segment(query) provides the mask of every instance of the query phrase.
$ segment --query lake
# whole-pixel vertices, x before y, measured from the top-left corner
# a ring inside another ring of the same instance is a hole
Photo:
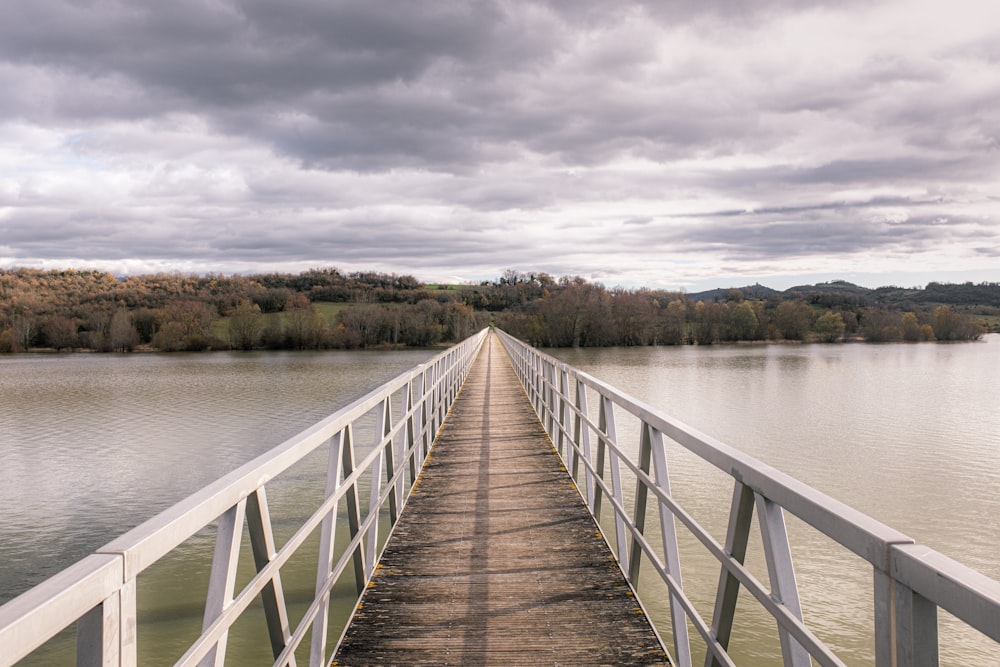
[[[550,350],[553,354],[694,427],[760,459],[992,577],[1000,578],[994,542],[1000,527],[1000,338],[993,334],[980,343],[953,345],[781,345]],[[185,355],[35,355],[0,357],[0,501],[7,510],[0,517],[0,602],[6,601],[194,491],[300,431],[388,379],[432,356],[428,351],[304,353],[220,353]],[[871,574],[800,525],[789,526],[807,621],[852,664],[870,664]],[[670,452],[674,491],[689,500],[708,528],[725,521],[731,488],[682,452]],[[991,664],[993,648],[942,621],[942,665]],[[741,664],[768,665],[773,658],[773,624],[748,624],[733,639]],[[710,604],[719,572],[698,559],[694,545],[682,543],[683,574],[697,606]],[[199,608],[185,599],[141,615],[167,626],[172,612],[198,621]],[[152,598],[169,598],[178,584],[176,573],[152,576],[148,586],[159,586]],[[141,664],[171,664],[157,656],[139,636]],[[654,597],[645,603],[658,623],[664,623],[665,604]],[[756,612],[740,606],[736,623]]]

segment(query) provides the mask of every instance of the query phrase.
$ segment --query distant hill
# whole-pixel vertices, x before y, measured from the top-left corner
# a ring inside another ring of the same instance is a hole
[[[787,297],[800,296],[807,299],[810,295],[824,294],[839,295],[848,295],[866,299],[873,290],[842,280],[833,281],[811,285],[805,285],[792,287],[784,291],[783,295]]]
[[[924,289],[909,289],[894,287],[881,287],[872,291],[872,298],[877,303],[889,306],[896,306],[909,303],[925,305],[935,305],[942,304],[971,307],[984,306],[1000,307],[1000,283],[980,283],[976,284],[969,282],[957,284],[930,282]]]
[[[786,299],[801,298],[812,304],[816,304],[828,308],[857,308],[871,305],[872,301],[870,297],[872,290],[841,280],[827,282],[810,285],[796,286],[788,289],[781,293],[781,298]]]
[[[991,307],[1000,308],[1000,283],[970,283],[955,284],[931,282],[924,288],[907,288],[888,286],[872,289],[856,285],[847,281],[837,280],[811,285],[802,285],[779,291],[757,284],[749,286],[714,289],[687,295],[694,301],[720,302],[731,299],[733,290],[739,291],[745,299],[788,299],[801,298],[807,301],[829,307],[838,306],[881,306],[906,310],[921,306],[947,305],[972,308],[981,307]]]
[[[687,295],[692,301],[725,301],[730,297],[730,293],[734,290],[739,291],[744,299],[757,299],[762,300],[781,295],[780,291],[758,284],[753,285],[741,287],[719,288],[696,293],[691,293]]]
[[[866,301],[869,295],[873,290],[842,280],[810,285],[795,286],[783,291],[779,291],[763,285],[757,284],[740,287],[719,288],[688,294],[692,301],[722,301],[731,300],[734,291],[738,291],[744,299],[755,299],[764,300],[774,298],[780,299],[801,298],[808,300],[815,300],[822,295],[834,296],[842,302],[846,296],[849,300],[860,301]]]

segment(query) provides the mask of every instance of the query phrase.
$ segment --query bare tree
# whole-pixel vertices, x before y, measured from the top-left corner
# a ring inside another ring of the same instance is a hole
[[[71,350],[75,348],[79,345],[79,339],[77,332],[75,323],[67,317],[56,315],[48,318],[43,328],[44,333],[49,345],[57,350],[69,349]]]
[[[11,320],[15,343],[20,350],[28,350],[33,342],[36,331],[35,317],[29,312],[25,311],[14,314]]]
[[[263,318],[260,307],[256,304],[246,300],[241,300],[230,316],[228,324],[228,339],[231,347],[242,350],[251,350],[259,345],[264,326]]]
[[[112,350],[120,352],[130,352],[139,344],[139,334],[132,321],[131,316],[125,308],[121,308],[116,310],[110,321],[109,330],[109,343]]]
[[[803,300],[797,299],[781,302],[776,310],[775,319],[777,326],[783,338],[790,340],[804,340],[811,329],[814,313],[813,309]]]

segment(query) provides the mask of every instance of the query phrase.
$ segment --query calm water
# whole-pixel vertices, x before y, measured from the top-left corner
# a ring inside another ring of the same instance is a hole
[[[31,587],[155,514],[318,421],[382,383],[431,357],[430,351],[283,353],[220,353],[185,355],[52,355],[0,357],[0,508],[0,603]],[[164,562],[139,578],[140,665],[172,664],[199,625],[213,539],[200,534],[181,547],[177,560],[200,558],[203,566],[189,569],[179,562]],[[322,482],[306,484],[297,472],[268,489],[276,536],[287,538],[294,526],[281,521],[298,513],[297,505],[323,487]],[[309,599],[316,565],[302,564],[298,572],[286,573],[286,592]],[[72,659],[70,642],[57,643],[53,650],[40,656],[34,664],[45,665]],[[143,639],[143,621],[155,626],[156,639]],[[241,662],[238,641],[230,640],[230,652]],[[321,458],[314,466],[321,479],[326,463]],[[170,643],[175,652],[151,649]]]
[[[1000,335],[990,335],[982,343],[955,345],[742,346],[549,350],[557,356],[686,423],[777,468],[998,580],[1000,565],[996,542],[1000,523]],[[853,665],[871,664],[871,572],[858,559],[795,520],[788,523],[806,620]],[[673,491],[719,542],[723,542],[733,481],[676,447],[668,450]],[[1000,665],[995,645],[942,615],[941,648],[943,665]],[[681,535],[682,573],[695,605],[710,620],[719,567],[703,557],[701,545]],[[773,622],[740,627],[733,641],[739,664],[766,665],[779,661]],[[648,592],[643,598],[660,624],[669,622],[664,596]],[[762,581],[768,581],[762,557],[751,543],[750,564]],[[741,604],[736,619],[756,617],[755,604]],[[634,429],[626,438],[639,439]]]
[[[675,417],[790,474],[995,578],[1000,578],[995,542],[1000,524],[1000,336],[989,336],[985,343],[957,345],[758,346],[557,350],[553,353]],[[279,353],[121,356],[89,355],[0,357],[0,562],[0,602],[9,599],[166,507],[315,422],[384,381],[431,356],[425,351],[348,353]],[[853,665],[870,664],[871,574],[855,558],[792,520],[789,527],[807,621]],[[732,482],[680,451],[670,450],[673,490],[722,542]],[[203,595],[189,598],[176,591],[187,587],[180,564],[167,564],[140,583],[141,620],[153,621],[167,637],[176,618],[197,627]],[[741,601],[733,643],[741,665],[774,665],[774,626]],[[942,665],[1000,664],[991,645],[943,620]],[[719,570],[701,558],[697,544],[681,538],[683,573],[694,603],[708,617]],[[663,598],[648,581],[645,602],[661,628],[668,623]],[[273,515],[310,492],[292,482],[272,506]],[[140,631],[140,654],[143,664],[160,664]],[[301,587],[305,596],[312,584],[310,565],[304,565]],[[207,552],[211,539],[190,545],[191,553]],[[752,569],[763,566],[752,546],[748,560]],[[291,573],[285,590],[296,586]]]

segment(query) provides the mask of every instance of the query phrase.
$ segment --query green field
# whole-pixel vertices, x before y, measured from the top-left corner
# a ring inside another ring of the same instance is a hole
[[[353,304],[346,303],[320,302],[314,302],[313,306],[316,312],[320,313],[331,325],[334,322],[339,312]],[[228,338],[229,317],[225,316],[217,319],[213,326],[213,332],[214,336],[224,341]],[[264,329],[272,325],[275,320],[283,322],[284,312],[278,312],[276,313],[267,313],[263,314]]]
[[[336,317],[342,310],[351,305],[351,304],[339,302],[338,303],[328,302],[314,302],[313,305],[316,311],[323,315],[331,324]]]
[[[974,321],[980,322],[986,326],[990,332],[1000,333],[1000,315],[974,315],[970,317]]]

